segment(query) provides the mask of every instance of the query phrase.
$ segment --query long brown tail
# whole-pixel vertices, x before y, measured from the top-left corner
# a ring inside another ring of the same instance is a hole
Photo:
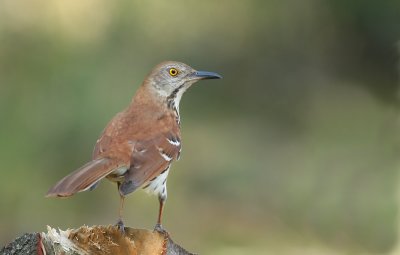
[[[121,163],[114,159],[105,158],[101,158],[89,162],[83,166],[62,179],[54,186],[47,192],[46,197],[66,197],[74,195],[75,193],[88,190],[100,180],[115,170],[121,167],[125,167]]]

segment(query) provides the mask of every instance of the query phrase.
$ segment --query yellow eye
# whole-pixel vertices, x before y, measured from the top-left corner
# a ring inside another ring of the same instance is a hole
[[[176,76],[178,74],[178,70],[174,68],[170,68],[172,69],[169,69],[169,74],[172,76]]]

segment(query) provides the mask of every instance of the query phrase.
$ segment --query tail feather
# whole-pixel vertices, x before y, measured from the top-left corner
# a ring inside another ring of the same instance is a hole
[[[87,190],[96,185],[97,182],[105,177],[109,174],[118,169],[124,166],[118,161],[114,159],[105,158],[101,158],[89,162],[83,166],[62,179],[54,186],[47,192],[46,197],[66,197],[74,195],[75,193]]]

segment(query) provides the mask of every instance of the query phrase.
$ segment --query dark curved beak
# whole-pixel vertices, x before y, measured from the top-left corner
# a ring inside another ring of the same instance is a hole
[[[213,72],[203,71],[195,71],[194,73],[194,77],[198,79],[222,79],[222,76],[217,73]]]

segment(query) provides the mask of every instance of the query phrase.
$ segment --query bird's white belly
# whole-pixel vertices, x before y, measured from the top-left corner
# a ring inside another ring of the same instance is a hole
[[[148,183],[144,188],[145,191],[151,194],[166,196],[167,192],[166,183],[168,175],[170,169],[168,166],[168,169],[163,172],[153,180]]]

